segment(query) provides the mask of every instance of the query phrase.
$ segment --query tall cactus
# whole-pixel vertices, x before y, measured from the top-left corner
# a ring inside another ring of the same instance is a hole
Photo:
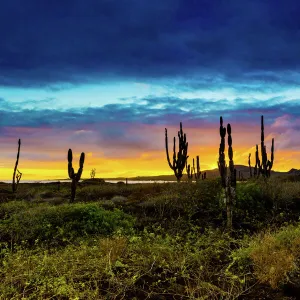
[[[271,161],[268,160],[267,167],[267,172],[269,178],[271,175],[271,170],[273,166],[274,160],[274,138],[272,138],[271,154]]]
[[[17,169],[19,160],[20,150],[21,143],[21,139],[19,139],[18,142],[18,150],[17,157],[14,170],[13,177],[12,189],[13,193],[16,193],[19,182],[22,176],[22,173]],[[18,172],[18,174],[15,173]]]
[[[256,162],[254,172],[254,176],[259,176],[260,174],[267,178],[271,176],[271,170],[273,166],[274,158],[274,138],[272,138],[271,155],[271,162],[268,158],[265,144],[264,143],[264,119],[262,114],[261,119],[261,160],[260,162],[259,156],[258,145],[256,145]]]
[[[221,178],[222,185],[224,189],[225,193],[225,198],[224,200],[226,205],[227,219],[227,228],[231,231],[232,227],[233,205],[235,204],[236,188],[236,169],[234,168],[233,155],[232,141],[231,130],[231,125],[227,123],[228,143],[229,170],[230,173],[228,177],[228,172],[227,167],[225,159],[225,143],[226,129],[223,125],[223,120],[220,116],[220,133],[221,141],[219,151],[219,158],[218,165]]]
[[[255,156],[256,161],[254,171],[254,176],[257,177],[258,177],[261,171],[261,165],[259,157],[258,145],[256,145],[256,149]]]
[[[180,131],[178,131],[179,145],[179,149],[176,157],[176,139],[174,136],[173,155],[173,163],[171,164],[169,155],[168,146],[168,141],[167,130],[165,127],[165,143],[167,159],[169,165],[172,170],[173,170],[178,182],[180,182],[181,176],[182,178],[182,173],[185,167],[188,156],[187,155],[188,148],[188,144],[186,141],[186,134],[183,134],[182,128],[182,124],[180,121]]]
[[[225,160],[225,152],[224,154],[225,148],[225,144],[226,128],[223,127],[223,120],[221,116],[220,118],[220,133],[221,141],[219,149],[219,159],[218,163],[219,171],[223,188],[226,188],[226,184],[227,168]]]
[[[252,178],[252,174],[251,161],[251,153],[249,153],[248,160],[249,169],[250,173],[250,178]]]
[[[195,169],[194,158],[193,159],[193,167],[195,179],[197,181],[199,180],[201,176],[200,165],[199,156],[196,156],[196,168],[198,169]]]
[[[232,143],[231,130],[231,125],[229,124],[227,124],[228,143],[228,153],[229,161],[230,179],[230,186],[232,187],[236,187],[236,169],[234,168],[233,155]]]
[[[82,151],[79,162],[79,168],[77,173],[75,173],[73,168],[72,165],[72,160],[73,158],[71,149],[69,149],[68,152],[68,174],[70,178],[71,180],[72,178],[71,191],[71,197],[70,202],[73,203],[75,199],[76,190],[77,184],[78,183],[80,179],[82,174],[85,157],[85,155]]]

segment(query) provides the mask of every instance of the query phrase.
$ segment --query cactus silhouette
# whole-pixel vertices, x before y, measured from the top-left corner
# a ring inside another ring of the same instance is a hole
[[[227,227],[230,231],[232,228],[233,206],[235,204],[236,188],[236,169],[234,168],[233,155],[232,141],[231,130],[231,125],[227,123],[228,143],[229,170],[230,173],[228,177],[227,172],[228,174],[225,158],[225,143],[226,129],[223,125],[223,120],[220,116],[220,133],[221,141],[219,149],[219,159],[218,163],[219,171],[221,178],[222,185],[225,192],[225,196],[224,200],[226,205],[227,219]]]
[[[256,145],[256,161],[254,171],[254,176],[259,176],[260,174],[267,178],[271,176],[271,170],[273,166],[274,158],[274,138],[272,138],[271,155],[271,162],[268,158],[265,144],[264,143],[264,118],[262,114],[261,119],[261,160],[260,162],[259,155],[258,145]]]
[[[20,180],[22,176],[22,173],[17,169],[19,160],[20,150],[21,143],[21,139],[19,139],[18,142],[18,150],[17,157],[14,170],[13,177],[12,190],[14,194],[17,190],[18,185]],[[16,173],[16,172],[18,172],[17,176]]]
[[[80,179],[82,174],[85,157],[85,155],[82,151],[79,162],[79,168],[77,173],[75,173],[73,168],[72,165],[72,160],[73,158],[71,149],[69,149],[68,152],[68,173],[71,180],[72,178],[71,191],[71,197],[70,201],[71,203],[74,202],[75,198],[77,183],[78,183]]]
[[[250,174],[250,178],[252,178],[252,174],[251,161],[251,153],[249,153],[248,160],[249,170]]]
[[[198,169],[195,169],[194,158],[193,161],[193,165],[195,180],[197,181],[199,180],[201,175],[200,166],[199,156],[196,156],[196,168]],[[203,173],[202,175],[202,180],[203,178]]]
[[[189,183],[191,180],[192,182],[193,176],[193,169],[190,165],[189,163],[188,165],[186,160],[186,170]]]
[[[176,139],[174,136],[173,153],[173,163],[171,163],[169,155],[168,146],[168,141],[167,130],[165,127],[165,143],[167,159],[169,165],[172,170],[173,170],[178,182],[180,182],[180,180],[183,174],[182,173],[186,165],[187,158],[188,158],[187,154],[188,148],[188,144],[186,141],[186,134],[183,134],[182,125],[181,121],[180,123],[180,131],[178,131],[179,145],[179,149],[177,155],[176,154]]]

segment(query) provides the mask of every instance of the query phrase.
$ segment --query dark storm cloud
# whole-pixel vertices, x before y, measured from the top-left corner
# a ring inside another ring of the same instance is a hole
[[[265,71],[282,73],[287,70],[298,72],[300,65],[299,55],[300,51],[299,25],[300,2],[295,0],[275,1],[245,0],[247,1],[233,0],[224,1],[218,0],[153,0],[149,1],[133,0],[40,1],[34,0],[23,1],[19,0],[1,1],[0,10],[0,84],[7,86],[23,86],[48,87],[55,90],[64,88],[64,84],[70,85],[101,80],[168,78],[174,76],[187,76],[193,74],[197,77],[224,75],[225,80],[233,81],[246,80],[260,80],[270,82],[279,80],[274,74],[264,74]],[[295,83],[293,79],[282,76],[282,78]],[[259,70],[261,75],[255,75]]]

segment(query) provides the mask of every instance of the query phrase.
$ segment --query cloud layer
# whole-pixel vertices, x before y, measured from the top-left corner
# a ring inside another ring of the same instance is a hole
[[[300,23],[299,19],[300,5],[296,0],[279,1],[237,0],[222,1],[164,0],[143,1],[137,0],[120,0],[54,1],[43,3],[37,0],[28,0],[24,6],[22,0],[12,0],[1,3],[0,16],[0,34],[1,38],[0,61],[1,74],[0,84],[7,86],[52,86],[54,89],[65,84],[80,84],[93,81],[131,79],[156,79],[191,76],[199,79],[204,77],[208,82],[221,75],[225,81],[278,83],[278,78],[286,83],[297,85],[299,66],[299,52],[300,48],[299,29]]]
[[[165,160],[164,127],[168,127],[170,150],[173,136],[177,136],[179,121],[183,122],[184,131],[188,136],[190,158],[200,154],[202,168],[214,168],[216,164],[220,139],[218,131],[219,125],[219,115],[223,116],[225,123],[230,122],[232,126],[235,164],[247,164],[247,157],[249,152],[254,153],[254,145],[260,143],[260,114],[265,114],[265,129],[266,141],[269,150],[272,137],[275,137],[275,168],[288,170],[292,167],[298,167],[297,162],[300,156],[300,117],[300,102],[287,102],[283,105],[265,101],[264,106],[255,108],[242,99],[235,100],[235,105],[230,105],[230,101],[221,100],[207,103],[202,99],[177,99],[173,97],[169,99],[164,98],[144,99],[141,104],[130,104],[108,105],[97,108],[71,109],[67,111],[51,110],[23,110],[14,104],[10,109],[8,102],[2,100],[3,106],[7,108],[1,112],[0,144],[4,145],[0,150],[1,157],[5,159],[7,168],[14,163],[17,138],[22,138],[22,160],[29,166],[34,160],[34,166],[53,168],[64,170],[67,150],[71,147],[78,157],[81,152],[90,153],[86,160],[86,168],[92,168],[98,163],[98,170],[111,176],[122,175],[125,171],[132,176],[147,172],[170,173]],[[180,105],[184,100],[186,110],[182,110]],[[119,167],[108,168],[112,164],[117,164]],[[88,177],[89,170],[85,170],[84,174]],[[153,108],[160,104],[161,108]],[[131,167],[135,165],[135,172]]]
[[[255,144],[260,142],[260,115],[265,115],[266,139],[268,144],[275,137],[275,170],[287,170],[293,167],[300,168],[300,85],[300,30],[300,3],[295,0],[278,1],[244,0],[198,0],[154,0],[150,1],[132,0],[72,0],[44,2],[33,0],[26,1],[26,5],[20,0],[10,0],[0,4],[0,147],[2,178],[11,177],[10,171],[13,164],[17,138],[22,138],[22,163],[28,174],[49,178],[54,171],[60,176],[65,176],[66,152],[70,148],[79,156],[82,151],[88,153],[86,164],[87,168],[97,167],[99,171],[108,176],[171,173],[165,160],[164,145],[164,127],[168,128],[169,142],[177,132],[180,120],[188,136],[191,157],[200,154],[203,169],[216,167],[219,139],[218,129],[220,115],[232,125],[235,163],[246,164],[248,153],[254,151]],[[89,169],[84,174],[88,177]]]

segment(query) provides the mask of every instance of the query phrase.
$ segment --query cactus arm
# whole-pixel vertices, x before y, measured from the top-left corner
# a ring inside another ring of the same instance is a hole
[[[82,174],[85,157],[85,155],[82,151],[80,158],[79,166],[80,164],[80,166],[76,175],[76,181],[78,182],[80,179]]]
[[[250,173],[250,178],[252,178],[252,174],[251,161],[251,153],[249,153],[248,160],[249,169]]]
[[[189,163],[188,165],[186,160],[186,169],[187,175],[189,180],[193,178],[193,169]]]
[[[72,155],[72,151],[70,148],[68,151],[68,174],[71,180],[72,178],[73,180],[74,174],[74,170],[72,166],[72,161],[73,157]]]
[[[268,176],[269,178],[271,174],[271,170],[273,166],[274,158],[274,138],[272,138],[271,154],[271,161],[268,160],[267,166],[268,168]]]
[[[167,159],[169,166],[173,171],[174,169],[174,168],[171,163],[170,160],[168,148],[168,141],[167,130],[165,127],[165,144]]]

